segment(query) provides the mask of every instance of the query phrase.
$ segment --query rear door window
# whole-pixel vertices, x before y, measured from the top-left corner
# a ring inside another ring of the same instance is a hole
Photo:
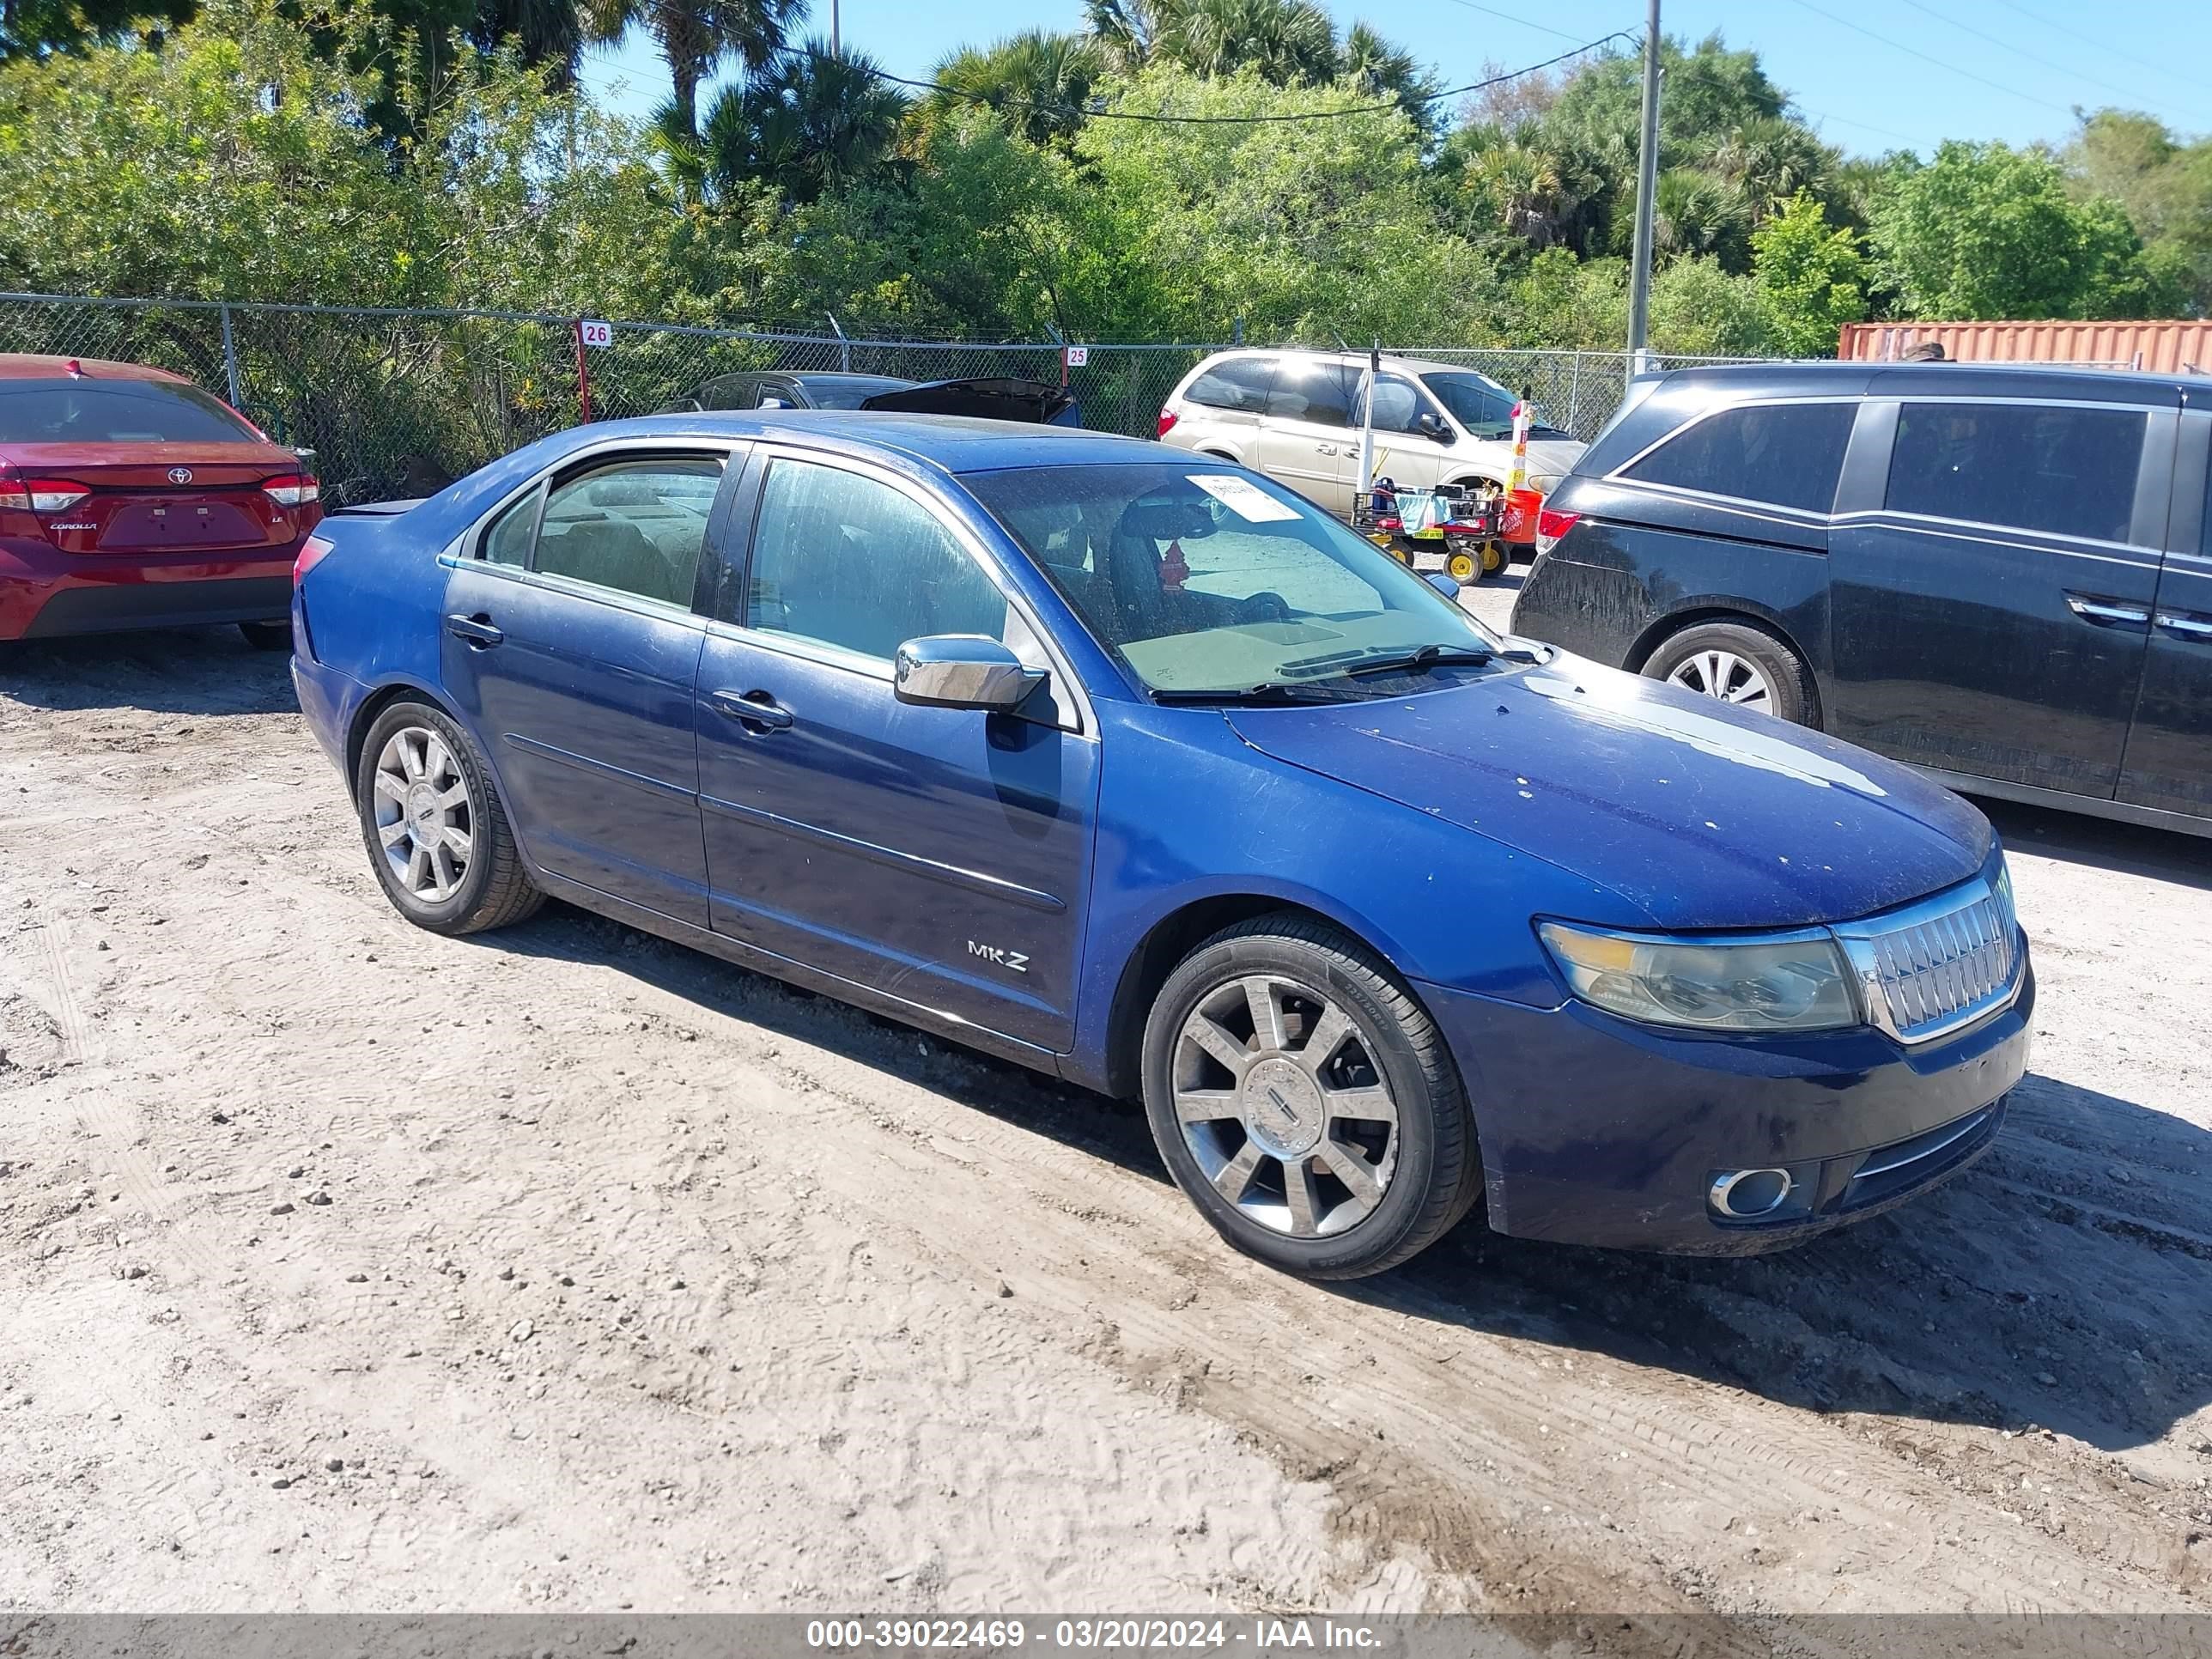
[[[2030,404],[1906,402],[1900,409],[1885,504],[1892,511],[2112,542],[2128,541],[2148,416],[2145,410]]]
[[[1183,392],[1185,401],[1209,407],[1254,414],[1263,413],[1277,374],[1278,360],[1265,357],[1227,358],[1204,369]]]
[[[1724,410],[1688,426],[1624,471],[1628,478],[1708,494],[1824,513],[1832,511],[1844,456],[1856,416],[1856,403],[1749,405]]]
[[[533,568],[538,572],[690,609],[705,531],[724,469],[720,456],[684,455],[641,458],[599,465],[556,483],[545,500],[537,533]],[[492,531],[495,540],[505,528],[503,522]],[[486,556],[499,556],[489,545]]]
[[[170,442],[258,443],[264,439],[222,403],[193,386],[160,380],[104,380],[89,378],[0,380],[0,443],[142,443]]]
[[[1273,417],[1340,428],[1350,424],[1351,408],[1357,392],[1357,376],[1347,367],[1340,364],[1302,362],[1287,359],[1269,397],[1266,413]]]

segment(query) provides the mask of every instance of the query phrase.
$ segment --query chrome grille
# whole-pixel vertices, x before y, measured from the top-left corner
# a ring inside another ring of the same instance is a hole
[[[1957,1029],[2008,1004],[2017,992],[2022,957],[2020,932],[2006,880],[1978,879],[1906,908],[1835,929],[1857,975],[1869,1016],[1876,1025],[1907,1042],[1926,1041]]]

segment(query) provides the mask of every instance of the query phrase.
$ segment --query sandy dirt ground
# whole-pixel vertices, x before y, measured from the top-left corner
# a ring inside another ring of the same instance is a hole
[[[2043,981],[2033,1073],[1992,1155],[1936,1195],[1794,1254],[1739,1262],[1645,1258],[1516,1243],[1471,1225],[1398,1274],[1349,1289],[1302,1285],[1229,1255],[1164,1179],[1139,1115],[568,909],[466,942],[410,929],[380,897],[340,787],[295,713],[282,660],[208,632],[17,648],[0,666],[0,1606],[18,1609],[1227,1611],[1262,1607],[1680,1611],[2203,1609],[2212,1585],[2212,844],[1999,808]]]

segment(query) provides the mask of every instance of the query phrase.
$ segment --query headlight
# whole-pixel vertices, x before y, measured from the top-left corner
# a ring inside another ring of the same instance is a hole
[[[1845,961],[1835,940],[1822,932],[1741,942],[1602,933],[1543,921],[1539,934],[1578,998],[1630,1019],[1692,1029],[1745,1032],[1808,1031],[1850,1026],[1863,1023]]]

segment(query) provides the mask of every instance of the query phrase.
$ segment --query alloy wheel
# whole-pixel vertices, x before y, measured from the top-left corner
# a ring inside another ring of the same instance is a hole
[[[415,899],[434,904],[453,897],[465,878],[473,851],[473,822],[466,783],[446,741],[437,732],[421,726],[405,726],[392,733],[380,750],[372,788],[376,832],[386,862],[398,884]]]
[[[1370,1216],[1382,1202],[1395,1170],[1399,1142],[1399,1107],[1376,1060],[1377,1049],[1350,1011],[1324,994],[1278,975],[1257,973],[1224,981],[1199,1000],[1176,1035],[1171,1074],[1174,1107],[1187,1146],[1214,1190],[1254,1222],[1297,1237],[1321,1237],[1343,1233]]]
[[[1765,674],[1753,661],[1723,648],[1697,651],[1676,665],[1667,677],[1669,683],[1736,705],[1771,712],[1773,705],[1771,690]]]

